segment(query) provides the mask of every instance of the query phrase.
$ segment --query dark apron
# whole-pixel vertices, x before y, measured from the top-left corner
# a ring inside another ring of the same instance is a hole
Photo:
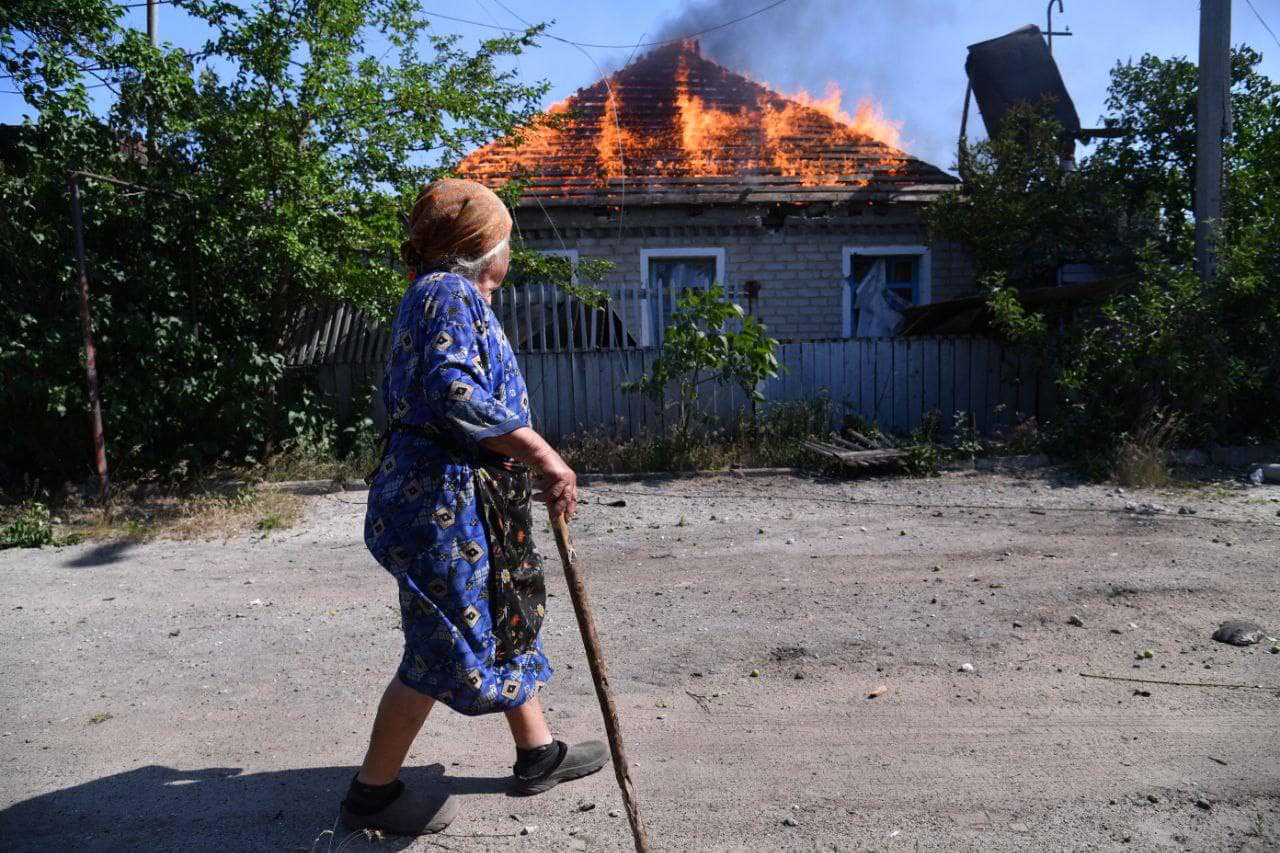
[[[531,480],[529,467],[480,447],[480,458],[470,458],[446,430],[393,422],[383,436],[382,456],[386,454],[391,430],[409,432],[434,442],[471,464],[478,512],[486,536],[489,553],[489,606],[496,642],[495,661],[504,662],[533,651],[545,613],[546,595],[542,560],[532,541]],[[365,479],[371,486],[377,469]]]

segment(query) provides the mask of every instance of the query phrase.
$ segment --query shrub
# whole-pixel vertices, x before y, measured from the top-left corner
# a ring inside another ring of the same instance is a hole
[[[0,548],[21,547],[25,548],[40,547],[53,544],[54,539],[51,515],[47,506],[42,503],[33,501],[25,506],[11,523],[0,531]]]

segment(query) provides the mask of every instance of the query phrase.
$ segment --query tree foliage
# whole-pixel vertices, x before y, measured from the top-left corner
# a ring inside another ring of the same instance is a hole
[[[520,83],[506,61],[535,45],[541,26],[465,49],[456,36],[436,34],[417,0],[259,0],[251,5],[210,0],[173,0],[166,13],[191,15],[210,35],[198,51],[150,46],[144,34],[120,26],[122,7],[104,0],[16,0],[0,10],[0,65],[11,86],[20,90],[35,116],[0,140],[0,271],[6,294],[0,309],[0,410],[24,414],[0,424],[0,485],[33,476],[75,476],[88,470],[89,448],[67,186],[69,169],[106,174],[159,190],[145,195],[87,179],[84,185],[85,234],[108,442],[114,467],[128,469],[241,460],[293,442],[323,440],[331,426],[315,394],[285,370],[283,354],[291,321],[309,302],[338,299],[386,315],[405,287],[397,259],[403,219],[418,189],[471,148],[531,120],[546,86]]]
[[[652,366],[650,374],[623,386],[624,391],[644,394],[654,400],[663,400],[670,384],[675,383],[678,392],[674,403],[678,411],[677,429],[680,436],[687,436],[697,409],[700,387],[709,382],[738,386],[754,403],[764,400],[756,386],[763,380],[777,375],[779,367],[775,353],[778,342],[767,335],[765,328],[738,305],[728,301],[719,285],[704,290],[692,289],[678,301],[664,335],[662,352]]]
[[[962,165],[966,192],[937,201],[927,216],[933,233],[965,242],[971,251],[998,329],[1012,342],[1046,353],[1063,394],[1053,431],[1058,449],[1096,475],[1109,469],[1119,448],[1154,418],[1172,418],[1183,425],[1183,440],[1197,444],[1280,439],[1280,236],[1280,196],[1273,187],[1280,170],[1280,86],[1256,71],[1260,56],[1246,46],[1232,56],[1232,124],[1223,146],[1226,174],[1216,276],[1203,283],[1194,270],[1193,210],[1196,66],[1186,60],[1149,57],[1113,69],[1105,121],[1124,133],[1103,141],[1072,170],[1058,160],[1059,128],[1034,108],[1018,115],[1015,133],[977,145]],[[1088,261],[1109,274],[1133,273],[1134,283],[1118,292],[1095,311],[1081,311],[1057,325],[1026,309],[1016,298],[1020,288],[1050,284],[1059,264]]]

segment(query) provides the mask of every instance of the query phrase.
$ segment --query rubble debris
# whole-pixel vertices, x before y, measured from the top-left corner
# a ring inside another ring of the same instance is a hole
[[[1211,639],[1223,643],[1240,646],[1250,645],[1262,642],[1265,631],[1259,624],[1243,620],[1232,619],[1223,622],[1213,634]]]

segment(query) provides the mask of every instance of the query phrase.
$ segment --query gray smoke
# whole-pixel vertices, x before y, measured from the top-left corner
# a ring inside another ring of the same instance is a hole
[[[756,16],[698,37],[703,54],[730,69],[741,71],[784,92],[802,88],[819,97],[830,80],[843,89],[845,109],[853,113],[860,98],[868,97],[882,105],[886,117],[902,122],[907,151],[946,169],[952,165],[965,82],[963,67],[967,40],[956,28],[956,4],[942,0],[791,0]],[[662,22],[646,40],[657,41],[676,38],[713,27],[766,5],[766,0],[693,0],[678,14]]]

